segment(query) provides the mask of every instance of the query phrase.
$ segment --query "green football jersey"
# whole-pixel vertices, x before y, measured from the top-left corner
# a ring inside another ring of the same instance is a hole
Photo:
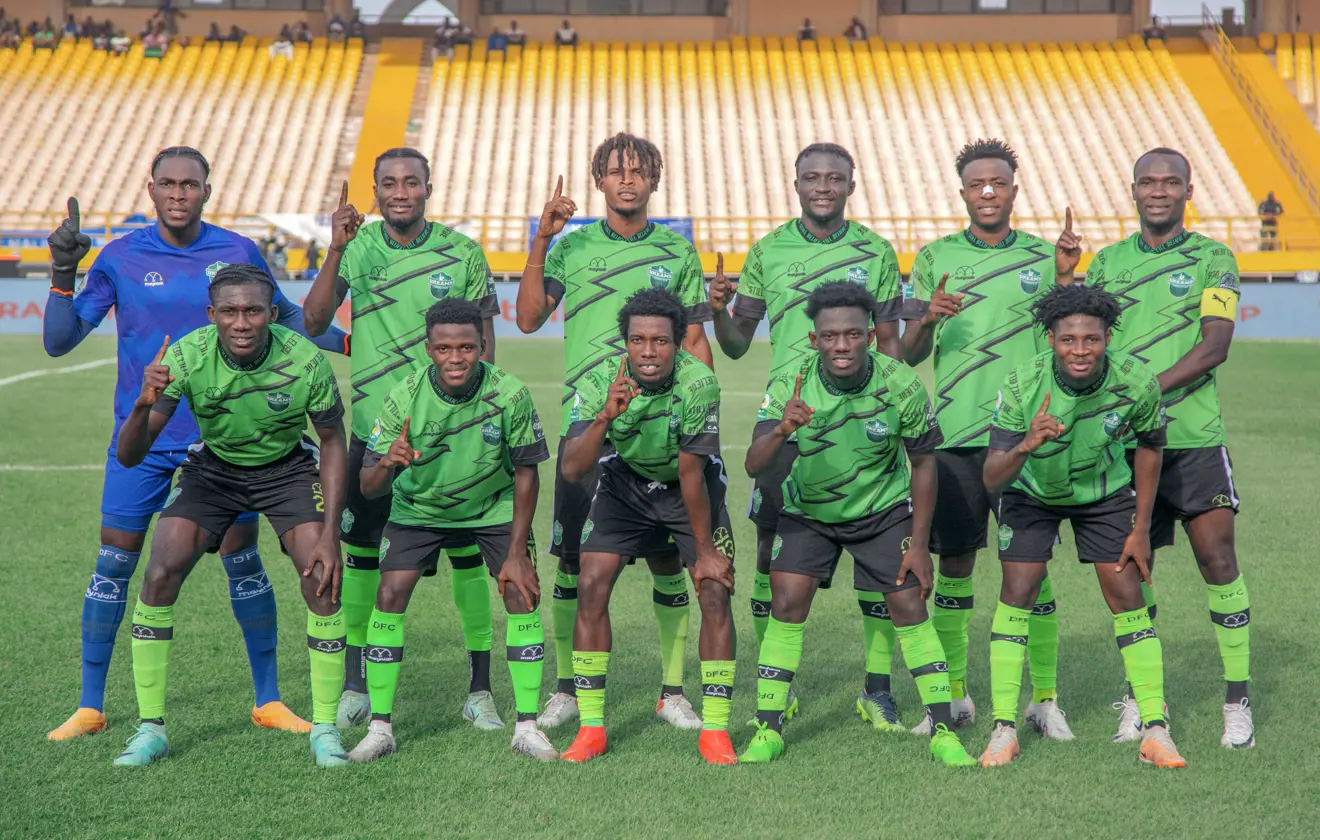
[[[697,252],[690,242],[666,227],[651,223],[634,237],[622,238],[601,221],[571,231],[558,240],[547,255],[544,271],[546,293],[556,302],[564,304],[565,360],[566,377],[561,416],[561,434],[566,433],[577,380],[602,360],[624,354],[617,314],[630,296],[643,288],[665,288],[677,297],[686,309],[689,325],[703,323],[711,319],[703,272]]]
[[[435,366],[417,367],[385,395],[367,440],[369,464],[380,460],[400,434],[405,418],[409,419],[409,444],[422,455],[395,477],[390,521],[400,524],[438,528],[477,528],[510,523],[513,517],[514,467],[534,465],[550,459],[542,427],[527,387],[521,381],[496,366],[481,362],[480,378],[468,394],[457,398],[445,394],[437,383]]]
[[[865,287],[878,301],[874,317],[876,324],[897,321],[901,306],[901,276],[892,244],[861,224],[850,222],[823,241],[807,231],[799,218],[778,227],[752,246],[740,277],[737,296],[733,304],[734,314],[759,321],[769,315],[771,350],[770,380],[789,370],[796,371],[801,359],[812,351],[808,334],[814,328],[806,313],[806,300],[814,290],[826,282],[847,281]]]
[[[1046,352],[1011,371],[1000,387],[989,448],[1009,452],[1024,440],[1034,416],[1049,393],[1048,413],[1065,426],[1063,434],[1032,452],[1013,487],[1044,504],[1066,506],[1094,503],[1130,485],[1132,476],[1125,457],[1124,438],[1133,432],[1138,442],[1151,447],[1165,445],[1165,419],[1158,382],[1152,371],[1132,356],[1111,350],[1105,357],[1105,374],[1082,393],[1065,385],[1056,372],[1053,351]]]
[[[697,358],[679,350],[671,379],[654,390],[641,389],[625,411],[610,424],[605,441],[631,470],[652,481],[670,483],[678,479],[678,452],[717,457],[720,453],[719,430],[720,388],[713,371]],[[605,406],[607,394],[618,373],[619,361],[607,358],[578,378],[574,401],[570,405],[568,437],[578,437],[589,427]]]
[[[173,378],[152,409],[172,417],[180,399],[186,398],[198,425],[202,443],[221,460],[240,466],[261,466],[280,459],[299,445],[309,417],[314,427],[335,427],[343,418],[343,407],[333,370],[322,352],[308,339],[284,327],[272,323],[266,350],[253,362],[240,366],[231,360],[219,344],[218,328],[213,324],[187,334],[168,348],[163,360]]]
[[[452,296],[478,302],[486,318],[500,314],[493,280],[484,252],[476,241],[439,223],[429,222],[426,232],[410,247],[400,246],[390,238],[382,221],[364,225],[344,251],[338,275],[351,291],[353,350],[351,357],[352,433],[361,440],[368,436],[384,395],[415,368],[430,363],[425,354],[425,313],[436,301]]]
[[[943,447],[985,447],[989,441],[992,413],[998,386],[1013,368],[1049,348],[1043,330],[1035,326],[1029,309],[1034,300],[1055,285],[1054,245],[1023,231],[1012,231],[1000,245],[990,247],[965,230],[925,245],[916,257],[909,285],[904,288],[904,320],[917,320],[925,316],[931,297],[944,274],[948,274],[945,292],[964,295],[961,312],[937,325],[933,347],[935,413],[944,437]]]
[[[1201,324],[1204,319],[1236,320],[1240,284],[1238,264],[1229,247],[1195,232],[1186,232],[1153,250],[1136,234],[1099,251],[1088,268],[1086,282],[1102,287],[1116,295],[1123,306],[1122,318],[1113,331],[1112,347],[1136,356],[1158,375],[1172,367],[1201,340]],[[1214,368],[1196,380],[1163,396],[1169,419],[1168,447],[1182,449],[1221,446],[1225,441]]]
[[[801,399],[815,410],[810,424],[796,431],[798,455],[783,486],[786,512],[829,523],[852,522],[886,510],[910,497],[910,472],[904,452],[911,456],[933,452],[942,440],[927,391],[915,372],[900,362],[873,351],[870,355],[871,374],[863,385],[845,394],[825,381],[819,352],[813,351],[802,358],[796,367],[773,378],[758,415],[753,438],[772,433],[782,419],[786,404],[791,400],[799,373],[802,378]]]

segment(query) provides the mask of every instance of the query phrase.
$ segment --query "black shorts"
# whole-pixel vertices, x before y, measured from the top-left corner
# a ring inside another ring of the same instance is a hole
[[[562,436],[558,443],[553,501],[553,523],[549,553],[573,564],[578,562],[582,537],[582,529],[589,516],[593,496],[601,469],[598,464],[585,474],[580,482],[566,481],[558,467],[563,461],[567,438]]]
[[[987,545],[988,515],[998,508],[998,494],[992,494],[986,489],[983,479],[983,472],[987,451],[985,447],[960,447],[936,450],[937,494],[931,529],[930,552],[942,556],[954,556],[974,553]]]
[[[341,539],[345,544],[360,548],[375,549],[379,544],[391,510],[392,492],[388,491],[381,497],[370,500],[361,494],[360,477],[367,448],[366,442],[351,435],[348,450],[345,510],[341,518]]]
[[[511,542],[511,524],[475,528],[435,528],[406,525],[388,522],[383,531],[380,550],[380,571],[421,570],[423,578],[436,574],[441,549],[463,548],[476,544],[492,578],[498,574],[509,554]],[[535,568],[537,560],[534,539],[529,535],[527,547],[528,557]]]
[[[1117,562],[1135,521],[1135,495],[1129,486],[1093,503],[1068,506],[1045,505],[1016,490],[1007,490],[1001,495],[998,522],[999,559],[1004,562],[1046,562],[1051,559],[1053,546],[1059,542],[1059,525],[1064,520],[1071,521],[1079,560],[1085,563]]]
[[[1233,481],[1231,459],[1226,446],[1189,449],[1164,449],[1161,474],[1152,517],[1151,534],[1152,549],[1174,545],[1175,522],[1185,523],[1211,510],[1225,508],[1237,513],[1240,503]],[[1134,449],[1127,452],[1129,466],[1134,465]]]
[[[753,491],[750,499],[747,516],[758,528],[773,532],[777,530],[779,519],[784,505],[782,485],[789,475],[798,454],[798,445],[794,442],[786,442],[779,451],[771,471],[754,479]]]
[[[582,529],[582,551],[616,554],[626,557],[652,557],[661,552],[671,553],[676,546],[683,566],[690,567],[696,564],[696,547],[691,524],[678,481],[667,483],[654,482],[635,473],[615,456],[602,464],[596,493],[592,501],[589,516]],[[704,472],[710,503],[715,548],[732,560],[735,556],[731,524],[725,503],[727,480],[721,461],[711,457]]]
[[[895,584],[904,554],[911,543],[911,508],[906,501],[863,519],[841,523],[825,523],[790,513],[782,513],[771,559],[770,571],[799,574],[823,580],[832,578],[844,548],[854,557],[854,588],[863,591],[889,593],[917,586],[916,575],[909,575],[902,585]]]
[[[318,464],[318,449],[309,440],[305,439],[288,454],[269,464],[253,467],[234,465],[222,460],[203,446],[191,450],[181,467],[178,482],[168,498],[159,518],[182,518],[197,524],[210,536],[205,551],[212,553],[218,551],[223,534],[243,512],[251,511],[265,515],[279,538],[297,525],[324,521],[324,504]]]

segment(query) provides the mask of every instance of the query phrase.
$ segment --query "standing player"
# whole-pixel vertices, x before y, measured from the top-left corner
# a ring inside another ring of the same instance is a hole
[[[556,760],[558,753],[536,726],[544,645],[531,527],[539,490],[538,464],[549,459],[540,421],[525,385],[501,369],[481,360],[483,314],[477,303],[453,298],[437,302],[426,312],[426,349],[431,365],[416,368],[383,398],[361,469],[360,486],[365,498],[380,498],[397,486],[381,545],[381,582],[367,635],[366,666],[372,713],[368,734],[349,755],[354,761],[373,761],[395,750],[391,716],[403,654],[405,612],[419,578],[435,574],[440,549],[475,544],[494,575],[509,615],[505,642],[518,715],[511,748],[541,760]]]
[[[898,327],[901,296],[898,262],[891,244],[865,227],[846,219],[847,200],[855,189],[853,157],[842,147],[828,142],[804,147],[795,161],[795,185],[802,211],[801,218],[780,226],[753,245],[738,284],[726,281],[722,271],[722,257],[709,293],[716,337],[724,353],[735,360],[742,357],[751,345],[758,323],[769,314],[772,355],[769,380],[795,369],[812,348],[807,337],[811,327],[805,312],[808,295],[825,283],[844,279],[866,289],[878,303],[873,318],[878,350],[896,359],[902,358]],[[759,645],[770,617],[770,558],[783,500],[781,488],[799,449],[794,439],[781,448],[773,469],[756,477],[748,515],[757,527],[757,567],[750,605]],[[877,651],[875,666],[889,676],[895,632],[881,604],[876,613],[863,612],[868,635],[889,652]],[[891,702],[880,708],[894,726],[897,720]],[[786,718],[795,714],[798,700],[790,695]]]
[[[1239,506],[1216,388],[1216,368],[1229,357],[1240,287],[1237,261],[1227,246],[1184,228],[1186,202],[1192,197],[1190,164],[1181,152],[1157,147],[1136,161],[1132,191],[1141,222],[1141,232],[1101,250],[1090,265],[1086,281],[1116,294],[1123,308],[1122,325],[1115,330],[1115,346],[1148,364],[1157,373],[1169,415],[1169,429],[1152,528],[1154,548],[1173,545],[1175,520],[1182,522],[1207,588],[1210,618],[1215,627],[1227,684],[1221,745],[1240,749],[1254,746],[1254,729],[1248,694],[1250,651],[1250,603],[1235,551],[1234,518]],[[1129,692],[1122,703],[1116,742],[1140,738],[1138,708]],[[1155,596],[1148,590],[1148,607],[1155,616]]]
[[[932,562],[927,545],[935,493],[934,451],[941,437],[925,388],[913,372],[898,361],[871,351],[876,300],[868,291],[845,281],[818,286],[808,297],[805,314],[812,324],[808,337],[814,349],[772,379],[746,457],[747,474],[755,477],[773,469],[789,438],[796,438],[799,451],[784,485],[784,505],[770,563],[772,611],[759,656],[757,732],[740,762],[769,762],[784,752],[782,729],[788,706],[788,691],[801,660],[805,622],[819,582],[832,577],[844,547],[854,557],[854,585],[865,616],[883,603],[899,638],[928,715],[933,719],[931,754],[949,766],[975,766],[953,732],[945,658],[923,602],[932,587]],[[880,730],[899,728],[889,692],[889,647],[867,632],[866,680],[856,708]],[[885,662],[876,661],[877,647],[884,647]],[[912,462],[910,478],[903,451]]]
[[[302,592],[308,606],[307,629],[313,708],[310,751],[320,767],[347,763],[334,721],[337,689],[343,668],[344,622],[338,602],[341,574],[337,524],[342,506],[346,449],[342,420],[343,409],[335,376],[323,354],[307,339],[271,322],[275,286],[263,268],[237,264],[218,271],[209,289],[211,326],[189,333],[173,345],[163,344],[154,362],[145,368],[142,390],[117,439],[117,460],[127,468],[141,463],[183,399],[187,400],[199,425],[201,442],[191,449],[154,532],[150,559],[133,617],[133,666],[141,723],[114,765],[141,767],[168,755],[164,716],[168,662],[174,628],[173,607],[186,577],[204,553],[216,551],[226,530],[245,510],[265,514],[301,576]],[[309,420],[319,436],[320,450],[302,435]]]
[[[373,192],[384,221],[363,225],[364,217],[348,202],[345,182],[332,223],[332,239],[323,264],[306,299],[305,319],[309,335],[322,332],[347,294],[352,290],[352,324],[359,337],[352,367],[352,436],[349,449],[348,488],[342,530],[347,555],[344,576],[344,604],[348,625],[346,669],[338,719],[341,729],[364,722],[370,713],[362,652],[380,578],[379,555],[381,536],[391,508],[390,493],[367,500],[357,487],[363,459],[381,400],[390,389],[428,361],[425,352],[425,312],[439,299],[464,299],[480,302],[483,318],[484,361],[494,362],[493,316],[498,313],[498,302],[486,258],[479,244],[465,235],[425,218],[425,206],[432,193],[428,159],[412,148],[395,148],[382,153],[375,161]],[[460,616],[470,667],[469,693],[462,715],[481,729],[502,729],[489,684],[492,631],[489,587],[478,548],[470,544],[446,549],[452,567],[453,599]]]
[[[607,751],[604,711],[607,668],[612,644],[609,605],[612,589],[627,560],[672,537],[692,578],[702,615],[699,643],[702,676],[703,722],[698,751],[709,764],[733,764],[737,761],[727,730],[736,667],[730,597],[734,587],[734,545],[724,497],[727,480],[719,454],[719,386],[711,368],[679,348],[688,327],[681,301],[664,289],[645,289],[633,295],[618,313],[617,327],[627,354],[617,362],[607,357],[577,379],[561,469],[566,481],[576,482],[599,467],[599,480],[583,530],[579,606],[574,635],[573,663],[582,723],[573,745],[562,756],[572,762],[586,762]]]
[[[52,285],[42,332],[46,351],[53,357],[71,352],[114,308],[117,332],[118,372],[114,403],[115,427],[108,450],[102,497],[101,544],[82,612],[82,692],[77,711],[47,737],[62,740],[100,731],[106,724],[103,698],[115,637],[126,608],[128,582],[136,568],[152,516],[162,509],[174,474],[197,439],[197,426],[187,407],[175,414],[141,464],[127,470],[113,458],[118,434],[138,395],[143,370],[166,335],[182,336],[207,324],[207,285],[228,264],[250,264],[269,272],[254,242],[236,233],[201,221],[202,212],[210,196],[209,165],[201,152],[189,147],[169,147],[153,158],[147,190],[156,211],[156,223],[110,242],[95,259],[80,293],[73,295],[78,264],[90,249],[90,239],[81,232],[78,200],[70,198],[68,217],[51,236]],[[251,721],[258,726],[306,733],[311,726],[281,703],[277,682],[275,597],[257,549],[258,526],[255,513],[242,513],[220,543],[221,562],[228,578],[232,609],[243,633],[256,695]],[[281,326],[302,331],[302,311],[276,289],[273,303]],[[315,343],[324,350],[348,353],[348,337],[336,328]]]
[[[1092,564],[1105,599],[1114,616],[1114,633],[1145,727],[1139,751],[1141,761],[1161,767],[1185,767],[1169,735],[1164,712],[1162,646],[1153,628],[1140,585],[1149,575],[1151,514],[1160,477],[1161,452],[1167,432],[1155,374],[1130,355],[1107,350],[1120,308],[1116,298],[1102,290],[1078,284],[1055,287],[1033,304],[1034,321],[1048,332],[1051,350],[1014,368],[1001,385],[983,475],[987,490],[1000,494],[998,543],[1003,579],[991,635],[990,651],[994,729],[980,763],[986,767],[1006,765],[1019,756],[1016,720],[1023,662],[1030,642],[1032,610],[1063,521],[1070,521],[1080,562]],[[1134,433],[1137,445],[1132,469],[1123,458],[1123,439]]]
[[[563,300],[566,374],[558,461],[562,467],[566,434],[578,379],[603,360],[625,353],[616,320],[625,300],[640,289],[655,288],[670,290],[683,304],[688,324],[682,348],[710,367],[714,364],[702,323],[710,319],[701,264],[692,244],[667,228],[648,220],[648,202],[659,186],[663,164],[659,150],[648,140],[620,133],[600,144],[593,153],[591,173],[606,202],[606,219],[569,232],[551,248],[551,242],[578,209],[562,192],[562,176],[543,212],[520,283],[517,301],[517,324],[525,334],[539,330]],[[565,480],[561,471],[556,478],[551,553],[559,558],[552,607],[558,685],[539,720],[543,728],[561,725],[577,715],[572,657],[581,539],[598,473],[590,469],[576,483]],[[660,629],[663,676],[656,713],[678,728],[698,728],[702,724],[683,693],[683,668],[689,611],[687,583],[672,546],[660,545],[644,551],[653,576],[653,603]]]
[[[1080,243],[1071,229],[1071,210],[1057,246],[1011,226],[1018,157],[1006,143],[992,139],[964,145],[955,162],[969,219],[968,229],[928,244],[917,254],[909,294],[904,306],[903,356],[914,367],[934,353],[935,411],[944,439],[935,456],[939,483],[929,548],[941,558],[935,586],[933,620],[948,659],[955,722],[959,727],[974,722],[975,706],[966,688],[968,631],[973,603],[972,575],[977,551],[987,545],[987,514],[996,507],[995,495],[987,492],[982,480],[996,391],[1010,369],[1047,349],[1045,338],[1033,322],[1029,307],[1055,285],[1055,272],[1071,272],[1080,256]],[[1051,582],[1046,577],[1033,610],[1029,657],[1034,699],[1027,711],[1027,722],[1048,737],[1069,741],[1073,736],[1057,703],[1058,622]],[[925,732],[930,724],[924,720],[916,731]]]

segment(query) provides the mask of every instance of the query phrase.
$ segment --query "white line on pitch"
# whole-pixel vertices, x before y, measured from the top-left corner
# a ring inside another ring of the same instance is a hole
[[[75,373],[116,363],[117,358],[107,358],[69,366],[34,370],[0,379],[0,387],[35,378],[51,375],[57,375]]]
[[[105,464],[72,465],[28,465],[0,464],[0,472],[47,472],[70,471],[85,471],[100,470],[104,468]]]

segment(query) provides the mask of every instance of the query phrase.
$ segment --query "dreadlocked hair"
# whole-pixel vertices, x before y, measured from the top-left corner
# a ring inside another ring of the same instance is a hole
[[[669,319],[672,323],[674,342],[680,345],[687,331],[687,315],[680,300],[665,289],[645,288],[631,296],[619,311],[618,322],[621,338],[627,339],[632,317],[661,317]]]
[[[1122,306],[1114,295],[1100,287],[1076,283],[1054,287],[1030,305],[1035,323],[1047,330],[1053,331],[1058,321],[1076,315],[1085,315],[1100,319],[1107,330],[1114,327],[1119,323]]]
[[[639,166],[648,179],[652,190],[657,189],[660,183],[663,166],[662,154],[655,145],[646,139],[620,132],[601,143],[594,152],[591,167],[591,173],[594,181],[598,186],[606,174],[611,156],[617,151],[621,165],[631,156],[635,157]]]
[[[808,318],[814,321],[822,310],[837,308],[856,308],[864,312],[869,318],[873,316],[876,306],[876,300],[868,290],[854,283],[845,281],[831,281],[818,286],[808,297],[806,311]]]
[[[234,287],[246,285],[259,285],[265,288],[267,295],[267,303],[273,301],[275,286],[273,279],[262,269],[256,266],[248,264],[231,264],[220,269],[216,274],[209,287],[208,292],[211,303],[215,303],[217,291],[227,287]]]
[[[459,298],[445,298],[432,305],[426,313],[426,329],[428,336],[432,328],[438,325],[465,324],[472,326],[480,339],[483,333],[483,318],[480,308],[476,302]]]
[[[373,181],[379,181],[379,169],[384,162],[394,159],[411,159],[419,161],[424,173],[424,180],[429,183],[431,178],[431,173],[428,159],[419,151],[410,147],[395,147],[381,153],[376,159],[373,166]]]
[[[966,144],[959,152],[955,159],[956,172],[961,177],[966,167],[974,161],[984,159],[997,159],[1005,161],[1010,167],[1011,171],[1016,172],[1018,168],[1018,158],[1016,152],[1005,141],[995,138],[987,139],[978,139],[974,142]]]
[[[157,169],[161,162],[170,158],[188,158],[197,161],[204,170],[204,179],[209,179],[210,169],[209,163],[203,154],[195,148],[187,146],[173,146],[162,149],[156,154],[151,163],[150,172],[153,178]]]

